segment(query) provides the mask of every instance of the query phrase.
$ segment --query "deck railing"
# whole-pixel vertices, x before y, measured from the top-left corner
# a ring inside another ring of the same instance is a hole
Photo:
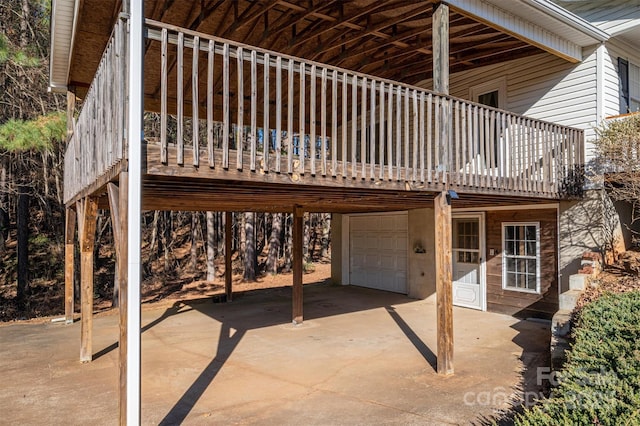
[[[161,161],[165,164],[204,166],[218,168],[384,181],[393,180],[422,184],[445,183],[448,179],[450,185],[479,189],[516,191],[529,194],[557,195],[576,185],[576,170],[583,161],[583,131],[533,119],[411,86],[241,44],[147,19],[148,37],[152,41],[148,54],[156,55],[160,82],[159,95]],[[445,115],[449,116],[447,141],[439,138]],[[176,150],[175,160],[167,154],[170,147]],[[167,132],[170,120],[176,132]],[[185,110],[190,110],[192,117],[187,119]]]
[[[583,131],[530,118],[408,85],[249,46],[147,19],[147,50],[145,54],[145,109],[158,112],[158,124],[146,133],[148,141],[156,140],[160,147],[160,163],[174,167],[191,166],[227,170],[314,176],[322,186],[321,177],[380,182],[408,182],[407,188],[431,190],[449,185],[462,191],[521,194],[527,196],[558,197],[577,192],[582,188]],[[119,19],[83,105],[65,157],[65,202],[70,200],[109,171],[123,158],[126,102],[125,89],[126,62],[124,53],[127,22]],[[151,81],[159,81],[157,89],[149,86]]]
[[[126,108],[125,82],[126,70],[125,45],[126,21],[118,19],[93,81],[83,101],[80,113],[74,124],[74,129],[66,150],[64,177],[65,186],[64,195],[65,202],[71,201],[76,195],[108,173],[123,157]]]

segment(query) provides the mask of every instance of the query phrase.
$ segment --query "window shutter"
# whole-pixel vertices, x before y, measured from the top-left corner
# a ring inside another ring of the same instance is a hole
[[[619,57],[618,60],[618,69],[620,89],[620,94],[619,98],[620,104],[620,114],[625,114],[629,112],[629,65],[628,61],[624,59]]]

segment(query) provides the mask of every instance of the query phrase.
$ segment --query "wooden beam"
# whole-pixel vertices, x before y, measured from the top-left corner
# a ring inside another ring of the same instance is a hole
[[[115,205],[117,196],[117,203],[118,209],[117,220],[112,221],[114,232],[114,237],[117,232],[118,237],[115,237],[117,250],[117,272],[119,293],[118,294],[119,322],[119,414],[120,424],[126,424],[127,414],[127,352],[128,348],[127,339],[128,318],[127,314],[128,306],[128,243],[127,239],[128,231],[128,172],[122,172],[119,177],[119,184],[117,192],[112,189],[109,193],[111,203],[112,197]]]
[[[437,323],[437,374],[448,375],[453,374],[453,353],[454,349],[453,336],[453,314],[452,291],[452,267],[451,258],[452,254],[451,207],[447,199],[447,193],[443,191],[434,199],[436,270]]]
[[[92,329],[93,309],[94,275],[94,254],[97,208],[97,199],[93,197],[87,197],[83,203],[82,230],[80,238],[81,260],[81,339],[80,362],[90,362],[92,359]]]
[[[66,208],[65,245],[65,324],[72,324],[74,319],[74,287],[75,267],[74,263],[75,247],[75,238],[76,216],[75,210],[71,208]]]
[[[232,250],[232,226],[233,214],[229,211],[225,211],[225,248],[224,252],[225,258],[225,287],[226,301],[231,303],[233,294],[232,283],[232,264],[231,260]]]
[[[293,220],[293,277],[292,300],[292,322],[297,325],[303,323],[303,235],[304,213],[301,207],[294,207]]]

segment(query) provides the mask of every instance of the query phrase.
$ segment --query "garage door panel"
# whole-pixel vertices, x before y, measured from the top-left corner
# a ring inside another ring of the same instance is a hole
[[[377,215],[350,216],[350,266],[351,284],[383,290],[407,294],[407,278],[407,214],[386,214]]]

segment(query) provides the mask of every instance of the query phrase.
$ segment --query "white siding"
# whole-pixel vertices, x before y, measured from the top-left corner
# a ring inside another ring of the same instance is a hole
[[[623,32],[633,27],[640,25],[640,5],[637,0],[610,0],[605,2],[601,1],[559,1],[555,2],[601,29],[613,35]]]
[[[620,91],[618,72],[618,58],[622,57],[635,65],[640,66],[640,51],[621,41],[612,38],[606,45],[605,66],[605,91],[604,96],[605,100],[604,117],[620,114],[619,105],[619,89]]]
[[[534,118],[574,127],[585,130],[585,141],[594,138],[593,128],[596,124],[596,56],[594,48],[585,49],[583,62],[576,65],[546,53],[462,72],[450,75],[450,93],[454,96],[469,100],[471,87],[502,77],[506,78],[507,94],[503,109]],[[431,89],[431,81],[425,81],[423,86]],[[588,143],[586,157],[590,157]]]

